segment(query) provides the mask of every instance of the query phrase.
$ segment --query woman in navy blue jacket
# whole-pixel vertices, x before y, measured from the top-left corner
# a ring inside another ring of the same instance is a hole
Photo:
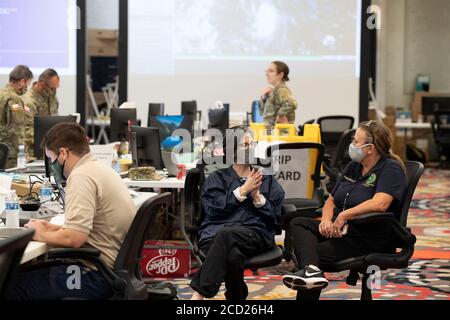
[[[275,233],[281,219],[281,205],[284,198],[284,191],[272,175],[263,175],[262,172],[252,167],[250,163],[254,143],[251,134],[247,128],[241,127],[227,131],[224,151],[226,155],[233,150],[234,164],[226,169],[217,170],[206,179],[201,193],[201,206],[205,218],[201,226],[199,234],[199,248],[208,254],[201,268],[194,276],[191,282],[191,286],[194,290],[193,300],[214,297],[219,290],[221,283],[225,281],[227,300],[236,301],[241,301],[246,299],[248,292],[244,279],[244,263],[246,259],[273,248]]]
[[[391,153],[392,141],[389,130],[383,123],[375,121],[362,122],[356,132],[353,141],[349,148],[349,155],[353,161],[344,170],[338,182],[323,207],[321,221],[302,217],[294,219],[290,222],[290,227],[294,245],[294,250],[299,270],[283,276],[283,283],[291,289],[298,290],[298,299],[319,299],[321,290],[329,284],[320,268],[325,268],[336,261],[369,254],[375,252],[391,253],[395,251],[394,242],[395,236],[389,225],[382,223],[372,223],[360,226],[348,225],[347,222],[361,215],[374,212],[392,212],[399,218],[407,189],[407,185],[404,165],[399,157]]]

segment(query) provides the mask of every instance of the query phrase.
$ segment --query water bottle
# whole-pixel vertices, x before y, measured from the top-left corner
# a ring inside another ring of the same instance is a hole
[[[41,203],[48,202],[50,202],[52,198],[52,191],[53,189],[51,184],[48,178],[44,178],[44,182],[40,190],[40,199]]]
[[[17,157],[17,168],[20,169],[25,169],[26,167],[26,161],[25,146],[23,145],[19,145],[19,149]]]
[[[120,163],[120,159],[117,152],[115,150],[113,153],[112,167],[116,172],[120,174],[121,172]]]
[[[10,194],[6,197],[5,203],[6,223],[6,227],[9,228],[19,228],[19,200],[18,198],[15,190],[11,190]]]

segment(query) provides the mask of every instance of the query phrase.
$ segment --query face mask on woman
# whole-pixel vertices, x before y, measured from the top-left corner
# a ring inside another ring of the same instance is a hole
[[[361,163],[361,161],[368,155],[361,149],[368,146],[372,144],[371,143],[358,147],[353,144],[355,143],[351,143],[349,146],[349,148],[348,152],[351,159],[352,160]]]

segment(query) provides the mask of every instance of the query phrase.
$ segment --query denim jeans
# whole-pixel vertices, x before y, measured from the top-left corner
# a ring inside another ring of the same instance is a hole
[[[31,270],[18,273],[12,289],[9,295],[9,299],[14,300],[59,300],[63,298],[87,299],[88,300],[102,300],[110,298],[113,293],[112,288],[100,272],[92,270],[81,264],[74,263],[70,264],[63,263],[49,266],[47,265],[37,266]]]

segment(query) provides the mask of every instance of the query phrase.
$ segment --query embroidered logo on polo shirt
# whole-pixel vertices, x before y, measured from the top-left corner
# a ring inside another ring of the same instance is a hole
[[[365,187],[374,187],[374,183],[376,180],[377,179],[376,174],[372,173],[374,174],[371,174],[364,184]]]

